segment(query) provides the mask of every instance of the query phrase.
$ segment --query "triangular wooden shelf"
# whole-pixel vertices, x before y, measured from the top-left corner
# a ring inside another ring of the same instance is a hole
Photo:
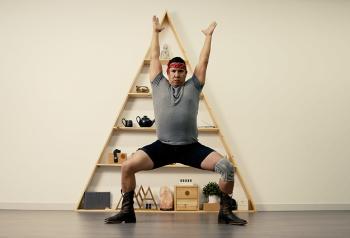
[[[97,168],[113,168],[113,167],[117,168],[121,166],[117,164],[108,164],[102,161],[107,150],[110,141],[114,133],[138,133],[142,132],[151,133],[155,133],[155,127],[145,128],[141,128],[137,126],[131,127],[125,127],[120,123],[123,116],[123,113],[129,100],[148,100],[152,98],[152,92],[146,93],[140,93],[136,92],[135,87],[139,80],[140,75],[148,76],[147,67],[149,67],[150,61],[150,48],[149,48],[139,69],[119,112],[108,138],[92,172],[92,173],[82,193],[76,208],[77,211],[86,211],[81,208],[84,192],[88,190],[90,184],[96,172]],[[226,141],[226,140],[215,117],[206,97],[204,93],[201,94],[201,99],[212,121],[212,125],[208,126],[199,127],[199,133],[214,133],[216,134],[224,149],[227,157],[232,163],[236,170],[235,176],[236,176],[243,190],[245,196],[248,202],[248,212],[255,212],[255,205],[250,194],[237,165],[232,152]],[[172,33],[179,48],[179,54],[173,55],[170,57],[177,56],[181,56],[186,61],[189,75],[193,73],[192,67],[188,59],[187,54],[179,37],[176,31],[172,20],[167,11],[161,19],[161,24],[164,28]],[[165,167],[186,168],[189,166],[183,166],[171,165]],[[168,60],[160,60],[163,65],[167,64]],[[118,204],[120,203],[120,198]]]

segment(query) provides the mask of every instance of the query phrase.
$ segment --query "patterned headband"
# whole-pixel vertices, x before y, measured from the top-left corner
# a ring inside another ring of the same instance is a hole
[[[185,63],[173,62],[169,64],[168,63],[167,72],[169,75],[170,68],[175,68],[182,69],[186,70],[186,65]]]

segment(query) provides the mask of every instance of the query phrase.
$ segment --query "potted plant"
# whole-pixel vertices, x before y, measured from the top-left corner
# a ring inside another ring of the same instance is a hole
[[[218,203],[219,199],[220,194],[221,196],[221,191],[218,184],[215,182],[210,182],[204,186],[202,191],[205,196],[209,198],[209,203]]]

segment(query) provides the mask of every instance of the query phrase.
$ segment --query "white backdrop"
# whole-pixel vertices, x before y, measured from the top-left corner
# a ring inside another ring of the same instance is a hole
[[[161,15],[168,10],[191,61],[195,65],[204,39],[200,31],[214,19],[219,23],[214,36],[205,92],[231,147],[256,204],[260,210],[326,209],[350,209],[349,181],[350,131],[349,93],[350,85],[349,61],[350,49],[350,1],[228,1],[155,1],[69,1],[1,1],[0,3],[0,147],[0,208],[35,209],[73,209],[78,200],[108,135],[132,81],[150,44],[151,34],[151,18],[153,14]]]

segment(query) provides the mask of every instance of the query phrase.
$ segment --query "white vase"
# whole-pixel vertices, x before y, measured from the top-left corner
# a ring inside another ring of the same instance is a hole
[[[209,199],[208,203],[219,203],[219,197],[216,195],[209,195]]]

